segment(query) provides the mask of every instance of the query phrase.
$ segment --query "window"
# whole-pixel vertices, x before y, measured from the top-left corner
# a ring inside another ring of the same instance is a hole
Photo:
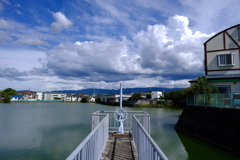
[[[218,55],[218,66],[230,66],[234,65],[234,53],[229,53],[231,54],[226,54]]]
[[[220,93],[230,93],[231,91],[231,87],[229,86],[215,86],[213,87],[217,87]]]
[[[240,41],[240,27],[238,27],[238,41]]]

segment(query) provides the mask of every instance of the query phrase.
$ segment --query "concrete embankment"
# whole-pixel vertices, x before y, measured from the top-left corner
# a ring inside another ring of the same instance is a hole
[[[240,109],[217,108],[213,107],[205,107],[188,106],[182,113],[175,127],[176,131],[184,133],[197,138],[204,141],[216,146],[240,156]]]

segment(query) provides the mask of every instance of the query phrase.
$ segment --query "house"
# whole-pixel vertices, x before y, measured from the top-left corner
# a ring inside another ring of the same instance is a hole
[[[38,99],[36,97],[36,95],[37,97],[36,92],[28,91],[24,91],[22,92],[18,92],[19,95],[23,96],[24,100],[34,99]]]
[[[77,101],[78,99],[77,95],[73,94],[67,94],[66,97],[65,101]]]
[[[89,100],[89,102],[95,102],[95,98],[94,97],[90,97]]]
[[[233,26],[222,31],[218,33],[212,37],[204,43],[204,64],[205,76],[212,85],[217,87],[221,93],[228,92],[240,92],[240,24]],[[195,84],[197,82],[197,78],[189,81],[191,85]]]
[[[152,91],[151,94],[151,99],[157,99],[161,97],[162,95],[163,97],[163,93],[159,91]]]
[[[15,101],[22,100],[25,98],[21,95],[10,95],[11,99],[11,101]]]

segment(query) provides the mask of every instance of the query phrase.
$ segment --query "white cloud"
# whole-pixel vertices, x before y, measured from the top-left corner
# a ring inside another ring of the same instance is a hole
[[[0,19],[0,29],[8,29],[12,27],[9,21],[8,21],[4,19]]]
[[[15,8],[15,12],[20,15],[22,15],[24,14],[20,11],[16,9]]]
[[[73,23],[65,17],[65,15],[60,12],[56,12],[56,13],[51,12],[53,16],[54,19],[55,17],[56,22],[53,22],[51,25],[51,27],[53,31],[58,33],[65,29],[69,28],[72,24],[73,26]]]
[[[160,24],[152,26],[148,26],[147,31],[142,31],[137,34],[134,38],[140,49],[139,53],[141,58],[140,64],[143,69],[147,68],[151,69],[152,73],[179,74],[188,74],[195,73],[199,74],[203,71],[202,67],[203,55],[203,42],[211,35],[202,34],[199,32],[193,33],[188,26],[189,22],[187,17],[179,16],[177,15],[169,18],[167,25]],[[195,68],[194,70],[191,68]]]
[[[36,37],[23,36],[19,36],[18,38],[18,42],[17,40],[16,43],[25,45],[34,46],[49,46],[48,42],[46,42]]]
[[[4,10],[4,6],[1,2],[0,4],[0,12],[1,14]]]
[[[11,36],[9,35],[10,34],[4,31],[1,31],[0,29],[0,36],[1,34],[0,38],[0,42],[5,43],[6,43],[12,40]]]
[[[2,0],[0,1],[7,5],[8,5],[12,4],[7,0]]]
[[[0,49],[1,56],[0,61],[0,68],[4,69],[5,68],[15,68],[19,71],[21,72],[28,71],[32,70],[33,67],[38,68],[42,67],[42,65],[39,60],[40,59],[45,59],[45,57],[46,57],[44,52],[33,50],[25,50],[21,49],[17,48],[19,49]],[[14,76],[13,74],[12,76]]]

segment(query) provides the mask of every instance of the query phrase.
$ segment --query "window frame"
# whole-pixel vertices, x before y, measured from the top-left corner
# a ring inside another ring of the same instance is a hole
[[[238,41],[240,41],[240,27],[238,27]]]
[[[213,85],[213,86],[218,88],[221,94],[222,93],[231,93],[231,85]],[[225,90],[228,92],[221,92],[221,91]],[[220,88],[221,88],[221,89],[220,90]]]
[[[234,66],[234,53],[228,53],[226,54],[221,54],[217,55],[217,62],[218,60],[217,65],[220,66]],[[231,55],[231,64],[227,64],[227,60],[226,56],[229,56],[227,55]],[[221,60],[221,56],[225,56],[224,59],[225,60]],[[221,63],[221,61],[224,61],[226,63]]]

